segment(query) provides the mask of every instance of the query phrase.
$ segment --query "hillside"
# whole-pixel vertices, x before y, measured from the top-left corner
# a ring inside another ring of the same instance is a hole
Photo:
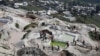
[[[100,0],[77,0],[79,1],[91,3],[100,3]]]
[[[100,4],[100,0],[73,0],[76,1],[80,2],[91,3]],[[72,0],[58,0],[61,1],[68,2]]]

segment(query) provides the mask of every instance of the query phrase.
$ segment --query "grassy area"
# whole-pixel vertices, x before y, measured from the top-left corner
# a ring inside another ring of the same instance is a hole
[[[86,19],[85,17],[85,21],[84,23],[84,18],[80,17],[75,18],[78,20],[76,22],[88,24],[94,24],[99,27],[100,27],[100,16],[96,15],[94,16],[92,17],[94,18],[92,18],[88,16],[87,17]]]
[[[50,15],[54,17],[55,17],[63,21],[66,21],[70,22],[71,21],[63,17],[64,16],[63,12],[62,14],[57,14],[59,13],[55,14]]]
[[[86,3],[84,4],[88,3],[99,4],[100,6],[100,0],[74,0],[73,1],[81,2],[82,3]],[[69,2],[72,0],[59,0],[57,1]]]
[[[53,41],[52,43],[51,41],[51,45],[56,46],[65,47],[66,45],[66,43],[57,41]]]
[[[85,20],[85,21],[84,23],[84,18],[80,16],[76,16],[77,21],[75,22],[71,22],[71,21],[63,17],[64,14],[53,14],[51,15],[63,21],[65,21],[73,23],[78,23],[76,22],[80,23],[90,24],[94,24],[99,27],[100,27],[100,16],[96,15],[92,17],[94,18],[92,18],[88,16],[87,17]]]
[[[29,6],[20,6],[20,8],[30,11],[35,10],[36,11],[43,10],[43,8],[42,7],[38,7],[34,5],[33,6],[27,5]]]
[[[99,27],[100,27],[100,22],[95,21],[97,20],[91,19],[87,19],[86,22],[86,24],[94,24]]]
[[[100,3],[100,0],[75,0],[78,1],[87,3],[91,3],[98,4]]]

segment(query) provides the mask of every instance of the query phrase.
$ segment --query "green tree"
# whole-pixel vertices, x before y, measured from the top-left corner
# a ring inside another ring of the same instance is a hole
[[[19,28],[19,24],[17,23],[15,23],[16,28]]]

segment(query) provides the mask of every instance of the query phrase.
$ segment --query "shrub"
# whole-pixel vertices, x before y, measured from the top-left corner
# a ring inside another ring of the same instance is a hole
[[[16,28],[19,28],[19,24],[17,23],[15,23]]]

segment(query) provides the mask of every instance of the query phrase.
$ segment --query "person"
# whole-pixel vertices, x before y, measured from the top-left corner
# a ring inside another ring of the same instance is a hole
[[[85,41],[83,40],[82,44],[83,42],[83,45],[85,45]]]
[[[43,51],[45,48],[45,46],[43,46]]]
[[[40,31],[40,40],[42,37],[43,33],[44,32]]]
[[[66,43],[69,48],[69,43],[68,42]]]
[[[39,48],[39,45],[37,43],[37,48]]]
[[[57,50],[61,49],[60,48],[59,45]]]
[[[97,52],[99,48],[97,47],[95,49]]]
[[[23,48],[25,48],[25,44],[23,44]]]
[[[75,44],[76,47],[76,41],[74,42]]]
[[[91,45],[90,50],[92,50],[92,46]]]
[[[53,46],[52,44],[51,48],[52,52],[54,50]]]

